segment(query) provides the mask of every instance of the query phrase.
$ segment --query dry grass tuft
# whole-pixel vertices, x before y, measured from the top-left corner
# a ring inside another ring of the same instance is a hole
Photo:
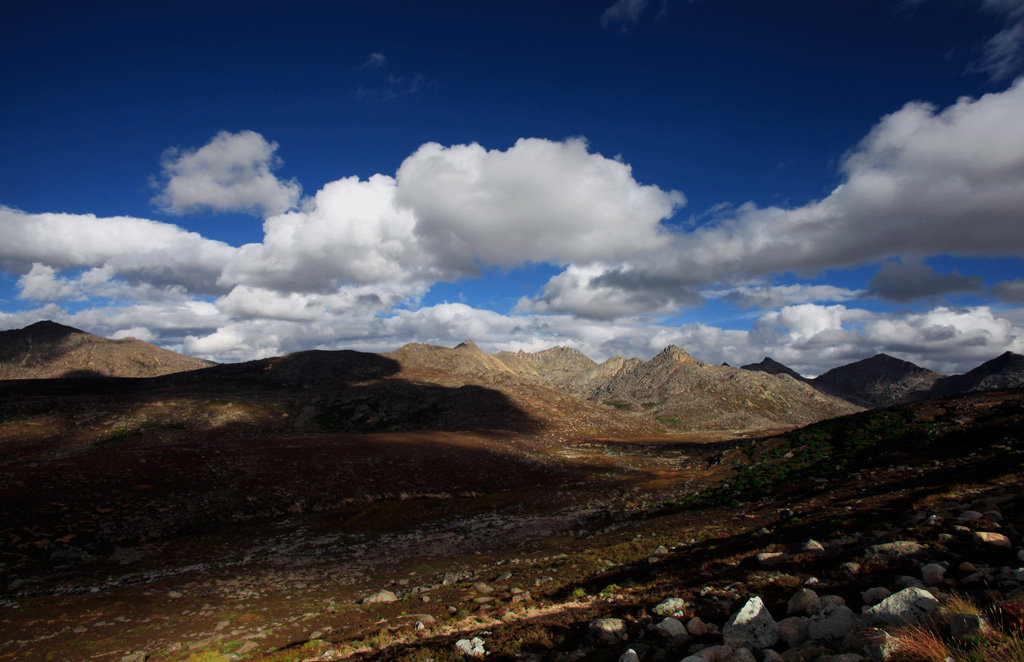
[[[900,627],[891,633],[897,641],[891,659],[897,662],[944,662],[948,659],[953,657],[953,652],[940,633],[933,624],[915,624]]]

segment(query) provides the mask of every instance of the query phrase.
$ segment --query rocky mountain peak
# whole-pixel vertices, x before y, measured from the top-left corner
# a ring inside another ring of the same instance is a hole
[[[933,388],[942,375],[909,362],[884,354],[878,354],[869,358],[832,369],[811,381],[814,386],[823,392],[836,395],[856,404],[870,408],[879,407],[922,397]]]
[[[116,340],[100,337],[75,328],[50,321],[40,321],[24,328],[0,332],[0,379],[40,379],[60,377],[150,377],[208,367],[215,364],[209,361],[186,356],[131,338]]]
[[[787,366],[771,358],[766,356],[761,362],[753,364],[741,365],[741,369],[750,371],[763,372],[774,375],[785,374],[798,380],[802,381],[806,381],[801,375]]]
[[[668,359],[678,363],[694,363],[697,361],[684,350],[674,345],[669,345],[652,360],[659,362]]]

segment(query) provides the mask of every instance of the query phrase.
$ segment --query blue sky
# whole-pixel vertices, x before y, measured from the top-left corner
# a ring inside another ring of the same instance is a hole
[[[558,2],[332,3],[28,3],[6,10],[0,40],[0,329],[52,319],[112,338],[130,335],[187,353],[231,362],[317,347],[386,351],[411,341],[453,345],[469,337],[489,351],[575,346],[599,361],[615,353],[646,358],[674,343],[702,360],[739,365],[769,355],[809,375],[883,351],[944,372],[962,372],[1006,350],[1024,352],[1024,80],[1024,4],[1016,0],[894,0],[871,2],[692,0]]]

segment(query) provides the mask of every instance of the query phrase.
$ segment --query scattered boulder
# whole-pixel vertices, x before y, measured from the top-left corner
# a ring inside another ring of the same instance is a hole
[[[705,648],[693,655],[683,658],[682,662],[731,662],[736,652],[733,647],[726,645],[719,645]]]
[[[842,605],[830,605],[823,608],[821,612],[811,618],[808,627],[808,635],[810,639],[820,642],[829,643],[841,643],[848,633],[857,625],[858,617],[851,609]]]
[[[618,662],[640,662],[640,658],[636,651],[632,648],[629,648],[618,658]]]
[[[939,606],[938,600],[928,591],[918,588],[910,587],[890,596],[874,606],[864,610],[863,616],[866,624],[873,624],[896,625],[909,623],[913,624],[918,623],[930,616]]]
[[[791,617],[783,620],[778,624],[780,638],[791,648],[795,648],[800,646],[809,639],[809,619],[805,617]]]
[[[976,545],[986,547],[994,547],[1010,549],[1013,545],[1008,537],[1000,533],[992,532],[979,531],[973,533],[973,539]]]
[[[755,596],[749,599],[743,607],[729,618],[723,629],[723,638],[725,645],[737,648],[741,647],[764,648],[773,646],[779,638],[779,628],[760,597]]]
[[[710,632],[710,628],[698,617],[694,617],[686,623],[686,628],[689,633],[694,636],[702,636]]]
[[[922,580],[926,586],[937,586],[943,583],[945,574],[947,570],[945,566],[937,563],[930,563],[921,567]]]
[[[868,559],[881,562],[890,563],[917,556],[925,552],[925,548],[917,542],[904,540],[870,546],[867,550],[865,555]]]
[[[672,637],[687,635],[689,635],[685,625],[680,621],[672,617],[666,617],[665,619],[656,625],[657,631],[663,635],[671,638]]]
[[[612,645],[627,640],[628,636],[625,621],[617,618],[600,618],[589,623],[588,630],[591,637],[601,643]]]
[[[982,635],[988,628],[987,622],[980,615],[974,614],[957,613],[952,615],[950,621],[950,632],[953,639],[958,641],[964,637]]]
[[[792,555],[799,554],[824,554],[826,550],[820,543],[812,539],[808,539],[800,543],[789,550],[788,553]]]
[[[485,641],[477,636],[471,639],[461,639],[456,642],[456,648],[465,655],[475,658],[481,658],[486,656]]]
[[[384,603],[389,603],[398,601],[396,594],[388,590],[383,589],[363,599],[363,604]]]
[[[816,592],[811,589],[805,588],[800,588],[790,599],[787,606],[787,615],[812,615],[821,611],[822,606],[821,601]]]
[[[886,587],[875,587],[868,589],[861,594],[861,598],[865,605],[873,605],[883,600],[891,595],[891,593]]]
[[[825,595],[820,597],[820,601],[823,608],[830,606],[845,606],[845,599],[840,596],[836,595]]]
[[[786,556],[783,552],[762,552],[755,555],[757,563],[762,567],[771,567],[779,565],[785,560]]]
[[[678,598],[667,598],[656,605],[651,611],[655,614],[661,616],[674,616],[683,613],[686,607],[685,600]]]

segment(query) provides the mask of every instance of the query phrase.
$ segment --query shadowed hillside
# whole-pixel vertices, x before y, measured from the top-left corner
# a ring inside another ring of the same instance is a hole
[[[99,337],[73,328],[48,321],[43,321],[18,330],[0,331],[0,380],[21,379],[41,379],[65,377],[148,377],[198,369],[214,365],[213,362],[182,355],[133,338],[114,340]]]

